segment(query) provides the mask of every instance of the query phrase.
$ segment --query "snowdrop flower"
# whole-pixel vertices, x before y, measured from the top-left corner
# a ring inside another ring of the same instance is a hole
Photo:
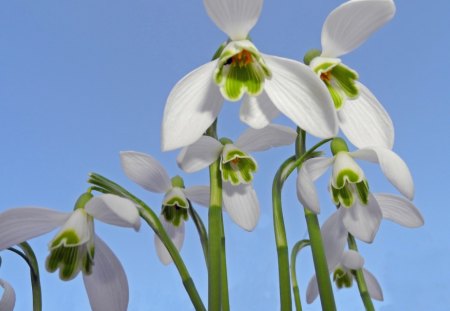
[[[370,35],[390,20],[395,15],[395,3],[391,0],[359,0],[357,1],[349,1],[341,5],[329,14],[323,26],[321,39],[322,51],[310,51],[305,57],[305,61],[317,74],[326,85],[333,99],[335,107],[338,113],[340,128],[351,142],[359,148],[371,146],[382,146],[391,150],[394,142],[394,129],[390,117],[376,98],[364,85],[358,82],[358,73],[342,63],[339,57],[348,53],[360,46]]]
[[[258,20],[264,0],[204,0],[206,11],[215,24],[228,35],[229,41],[222,49],[218,58],[194,70],[179,81],[169,95],[165,108],[162,127],[162,150],[170,150],[190,145],[199,139],[216,118],[225,99],[229,101],[239,101],[244,95],[244,102],[241,107],[240,118],[253,128],[261,128],[267,125],[280,111],[288,117],[297,125],[313,135],[323,138],[334,137],[338,130],[337,118],[330,95],[325,86],[308,66],[293,60],[262,54],[247,37]]]
[[[162,205],[162,209],[160,217],[161,222],[167,233],[179,251],[184,243],[185,231],[185,226],[184,222],[188,219],[188,211],[191,201],[205,206],[209,206],[209,188],[205,186],[197,186],[185,188],[183,180],[178,175],[170,179],[166,171],[158,161],[149,155],[142,153],[132,151],[120,152],[122,167],[127,177],[148,191],[165,194]],[[159,258],[162,263],[166,265],[172,263],[172,258],[161,240],[155,235],[154,241],[156,250]]]
[[[0,310],[5,311],[13,311],[14,309],[16,297],[15,296],[15,292],[11,285],[7,282],[1,279],[0,280],[0,285],[3,289],[3,293],[1,298],[0,301]]]
[[[110,249],[94,232],[93,217],[106,223],[124,227],[130,227],[136,230],[140,229],[140,218],[136,207],[133,202],[115,195],[107,194],[92,198],[91,193],[85,193],[78,200],[74,211],[70,213],[65,213],[43,208],[37,208],[27,207],[8,210],[0,214],[0,227],[2,231],[0,238],[0,250],[4,249],[49,232],[60,226],[62,228],[49,243],[50,253],[46,261],[46,267],[49,272],[54,272],[59,269],[59,275],[62,280],[70,280],[76,277],[81,270],[92,310],[96,311],[109,310],[126,311],[128,304],[129,297],[127,277],[118,259]]]
[[[249,128],[237,139],[235,143],[228,139],[222,139],[220,141],[208,136],[202,136],[198,141],[182,150],[177,158],[177,162],[181,169],[187,172],[194,172],[207,167],[215,161],[220,158],[220,167],[223,183],[223,206],[234,222],[246,230],[250,231],[254,229],[258,221],[260,212],[257,197],[252,185],[253,174],[257,169],[257,163],[248,153],[254,151],[261,151],[266,150],[272,147],[292,144],[297,136],[295,132],[290,128],[278,125],[270,125],[260,130]]]
[[[313,182],[326,172],[328,167],[332,166],[332,174],[330,182],[330,191],[332,195],[333,202],[340,207],[344,225],[350,233],[359,239],[368,242],[373,241],[382,217],[382,205],[377,198],[369,192],[369,186],[363,171],[353,159],[360,159],[372,162],[379,163],[382,171],[389,181],[408,199],[412,200],[414,196],[414,187],[412,177],[408,168],[401,158],[389,149],[378,147],[369,147],[353,152],[349,152],[346,144],[341,138],[335,138],[332,142],[331,146],[334,156],[330,158],[320,157],[307,160],[301,168],[297,180],[297,195],[302,204],[313,212],[318,213],[320,209],[316,190]]]

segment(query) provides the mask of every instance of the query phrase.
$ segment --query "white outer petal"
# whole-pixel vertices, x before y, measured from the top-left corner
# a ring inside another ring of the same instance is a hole
[[[355,270],[360,269],[363,267],[364,263],[364,259],[357,251],[353,250],[349,250],[344,253],[344,254],[342,258],[341,263],[345,268]]]
[[[268,67],[272,72],[272,77],[265,80],[265,90],[275,106],[279,110],[296,124],[307,132],[315,136],[322,138],[327,138],[334,137],[338,131],[338,122],[336,113],[332,99],[325,85],[309,67],[297,61],[267,55],[263,55],[264,59]]]
[[[235,141],[235,146],[246,152],[261,151],[269,149],[273,147],[283,146],[293,144],[297,136],[296,132],[289,127],[275,124],[272,124],[267,126],[262,129],[257,129],[249,128]]]
[[[394,142],[394,127],[391,118],[375,96],[361,83],[357,82],[360,93],[356,99],[352,100],[347,99],[341,110],[337,110],[341,129],[352,144],[359,148],[375,146],[383,147],[388,149],[392,149]]]
[[[263,0],[203,0],[205,7],[208,14],[215,24],[233,40],[242,40],[247,38],[249,32],[255,25],[259,17],[263,4]]]
[[[3,294],[0,301],[0,310],[3,311],[13,311],[14,309],[16,299],[15,292],[11,285],[7,282],[1,279],[0,280],[0,286],[4,288]]]
[[[383,295],[381,287],[378,282],[374,275],[367,270],[363,268],[363,272],[366,283],[370,297],[374,299],[379,301],[383,301]]]
[[[307,208],[316,214],[320,212],[320,207],[316,189],[314,182],[315,180],[325,173],[326,169],[333,163],[334,158],[317,157],[317,158],[309,159],[302,165],[297,178],[297,196],[299,200],[305,208]]]
[[[414,196],[414,183],[410,172],[405,162],[396,154],[391,150],[379,147],[372,147],[370,148],[366,148],[350,153],[353,157],[373,162],[378,162],[384,175],[402,194],[410,200],[413,200]]]
[[[332,214],[322,226],[321,230],[323,239],[324,248],[327,260],[328,268],[331,272],[341,261],[342,257],[344,253],[344,249],[347,241],[348,232],[343,223],[342,218],[342,214],[338,211]]]
[[[342,207],[338,210],[342,213],[342,219],[345,226],[348,231],[357,238],[365,242],[370,243],[374,240],[375,237],[382,219],[382,212],[376,200],[371,193],[369,194],[368,205],[361,205],[358,199],[356,199],[352,207],[348,208]]]
[[[111,194],[104,194],[90,199],[85,207],[86,212],[95,218],[109,224],[124,227],[131,227],[138,231],[141,225],[139,213],[136,205],[130,200]]]
[[[143,153],[131,151],[122,151],[120,154],[122,168],[129,179],[136,183],[145,189],[152,192],[163,193],[167,191],[171,186],[170,179],[166,171],[158,161],[150,155]]]
[[[395,5],[393,0],[361,0],[359,1],[348,1],[337,8],[329,14],[323,26],[321,39],[322,45],[322,56],[334,57],[338,57],[347,53],[355,49],[365,42],[369,36],[390,20],[395,15]]]
[[[198,140],[213,122],[219,113],[223,103],[223,98],[218,87],[213,80],[213,73],[216,67],[217,61],[212,61],[198,68],[187,75],[176,84],[169,95],[165,108],[162,124],[162,138],[161,142],[163,151],[171,150],[189,145]]]
[[[163,215],[161,215],[160,220],[162,224],[168,235],[174,244],[178,251],[180,251],[182,247],[184,242],[185,232],[185,224],[183,220],[177,228],[171,223],[166,221]],[[168,265],[172,262],[172,258],[169,253],[165,246],[155,233],[154,240],[155,246],[158,256],[160,260],[164,265]]]
[[[71,213],[64,213],[45,208],[29,207],[25,207],[23,208],[16,208],[5,211],[0,214],[0,226],[1,230],[0,239],[0,250],[4,249],[49,232],[62,225],[66,222],[71,215]]]
[[[383,194],[374,194],[374,198],[375,197],[381,209],[383,216],[383,218],[388,219],[406,227],[413,228],[419,227],[424,224],[424,220],[419,210],[415,207],[413,203],[401,197],[388,194]]]
[[[184,188],[184,192],[187,198],[191,201],[199,204],[203,206],[208,207],[210,202],[210,187],[208,186],[193,186],[185,189]]]
[[[256,226],[259,219],[260,211],[259,204],[256,193],[251,184],[242,184],[234,186],[229,183],[224,181],[223,184],[223,198],[224,208],[234,222],[247,231],[252,231]]]
[[[310,304],[317,298],[319,293],[317,279],[315,273],[310,280],[307,287],[306,294],[306,301],[309,305]]]
[[[272,120],[280,114],[279,110],[275,107],[265,91],[264,91],[258,96],[251,96],[245,95],[242,102],[240,110],[240,120],[245,123],[249,126],[256,129],[261,129],[270,124]]]
[[[89,299],[92,311],[126,311],[128,307],[129,295],[128,281],[124,270],[119,260],[108,246],[97,236],[95,236],[95,251],[93,271],[91,275],[87,275],[83,272],[83,279]]]
[[[220,142],[213,138],[208,136],[203,136],[194,143],[182,149],[179,154],[177,158],[177,163],[180,168],[186,172],[190,173],[195,172],[202,169],[207,167],[216,160],[218,159],[224,146]]]

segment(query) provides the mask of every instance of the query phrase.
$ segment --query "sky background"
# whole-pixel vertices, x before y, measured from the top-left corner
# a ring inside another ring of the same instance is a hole
[[[79,195],[86,190],[88,173],[94,171],[116,181],[144,200],[158,212],[163,197],[146,192],[126,178],[120,167],[119,151],[132,150],[149,153],[162,162],[171,176],[182,174],[187,185],[208,184],[207,173],[184,174],[175,163],[177,151],[162,153],[160,149],[160,126],[166,98],[177,81],[190,71],[207,62],[226,37],[209,19],[200,0],[91,0],[67,1],[45,0],[1,1],[0,10],[0,190],[0,210],[23,206],[39,206],[70,211]],[[394,149],[407,163],[414,177],[416,189],[415,203],[425,217],[425,226],[418,229],[407,229],[387,221],[383,222],[374,243],[368,245],[359,243],[366,267],[377,277],[383,289],[385,301],[375,303],[377,310],[447,310],[450,303],[450,212],[448,207],[450,142],[450,59],[447,54],[450,49],[450,3],[446,0],[423,1],[397,0],[397,13],[393,20],[355,51],[342,58],[345,63],[359,72],[361,82],[368,86],[388,111],[395,125],[396,137]],[[262,212],[258,227],[251,233],[243,231],[225,215],[230,295],[232,310],[278,310],[279,302],[276,251],[273,233],[270,192],[273,176],[279,164],[293,153],[293,146],[254,155],[260,165],[254,183],[258,193]],[[130,287],[129,310],[193,310],[174,266],[163,266],[158,260],[153,245],[153,232],[143,224],[140,233],[96,222],[96,231],[116,253],[126,270]],[[308,49],[320,47],[320,35],[322,24],[329,12],[343,2],[335,0],[266,0],[259,22],[250,35],[261,52],[300,60]],[[90,310],[81,276],[70,282],[61,282],[57,275],[47,273],[44,267],[48,243],[56,232],[31,240],[41,267],[44,310]],[[9,280],[17,294],[16,310],[31,310],[31,292],[27,267],[20,258],[3,250],[0,278]],[[205,303],[207,298],[207,276],[201,248],[192,221],[186,227],[187,234],[182,256]],[[283,200],[289,246],[306,236],[305,220],[295,193],[295,179],[293,175],[284,187]],[[239,103],[226,103],[219,119],[219,135],[234,138],[245,128],[238,119]],[[362,164],[373,192],[396,192],[374,164]],[[339,310],[363,310],[357,288],[334,291]],[[307,283],[313,272],[311,256],[308,250],[298,258],[298,274],[303,302]],[[317,182],[321,190],[321,223],[332,213],[333,206],[326,190],[327,176]],[[321,310],[319,300],[310,305],[303,310]],[[206,224],[208,210],[198,206],[198,210]],[[280,117],[275,122],[293,126],[287,119]]]

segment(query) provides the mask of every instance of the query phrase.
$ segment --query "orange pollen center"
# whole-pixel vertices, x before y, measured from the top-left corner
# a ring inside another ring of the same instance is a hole
[[[233,56],[232,55],[232,59],[231,63],[240,67],[245,66],[251,63],[252,63],[252,54],[246,50],[242,50],[241,52]]]
[[[326,82],[332,81],[331,80],[332,76],[331,71],[326,71],[328,72],[322,72],[320,75],[320,79]]]
[[[235,165],[237,165],[240,159],[238,158],[233,158],[235,159],[231,160],[231,163]]]

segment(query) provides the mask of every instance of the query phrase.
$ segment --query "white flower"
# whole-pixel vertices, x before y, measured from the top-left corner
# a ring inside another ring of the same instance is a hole
[[[359,0],[357,1],[349,1],[341,5],[329,14],[323,26],[321,39],[322,52],[305,56],[305,60],[324,82],[331,94],[338,113],[340,128],[351,142],[359,148],[371,146],[380,146],[391,149],[394,142],[394,129],[390,117],[376,98],[366,87],[357,81],[358,75],[355,71],[344,65],[338,57],[348,53],[360,46],[370,35],[390,20],[395,15],[395,3],[391,0]]]
[[[262,8],[263,0],[203,0],[207,13],[218,27],[227,34],[230,40],[222,50],[218,58],[194,70],[177,83],[169,95],[165,108],[162,127],[162,150],[170,150],[190,145],[199,139],[216,118],[222,106],[224,98],[230,101],[238,101],[245,95],[240,114],[241,120],[255,128],[261,128],[267,125],[280,111],[307,132],[319,137],[326,138],[335,136],[338,130],[337,117],[330,95],[325,86],[309,67],[297,61],[261,54],[248,38],[248,34],[257,22]]]
[[[123,311],[127,310],[129,297],[127,277],[118,259],[105,243],[94,233],[93,217],[106,223],[124,227],[131,227],[138,231],[140,224],[140,218],[136,206],[129,200],[110,194],[105,194],[91,199],[92,195],[84,194],[77,203],[78,207],[71,213],[65,213],[43,208],[26,207],[8,210],[0,214],[0,227],[2,231],[0,238],[0,250],[4,249],[49,232],[60,226],[60,231],[49,244],[50,253],[47,259],[46,266],[50,273],[60,269],[59,276],[64,280],[73,279],[81,271],[92,310],[96,311],[109,310]]]
[[[235,144],[228,140],[219,141],[209,136],[202,136],[198,141],[182,150],[177,158],[177,162],[181,169],[187,172],[194,172],[207,167],[216,160],[220,158],[221,162],[220,168],[223,182],[223,206],[234,222],[246,230],[250,231],[254,229],[258,221],[260,213],[258,199],[251,183],[253,177],[253,173],[257,168],[256,161],[247,153],[254,151],[262,151],[272,147],[292,144],[297,136],[295,132],[290,128],[278,125],[269,125],[260,130],[249,128],[236,140]]]
[[[160,218],[162,225],[178,250],[182,249],[185,233],[185,226],[184,222],[188,219],[188,209],[191,201],[205,206],[209,206],[209,188],[206,186],[197,186],[185,188],[182,179],[178,176],[170,179],[166,171],[158,161],[149,155],[142,153],[132,151],[120,152],[122,167],[127,177],[148,191],[165,194],[162,206],[163,206]],[[156,234],[154,239],[156,251],[161,262],[166,265],[172,263],[172,258],[164,245]]]
[[[314,182],[318,178],[323,175],[329,166],[333,166],[330,188],[333,200],[336,205],[340,206],[339,210],[342,215],[344,224],[349,232],[359,239],[368,242],[373,241],[381,221],[383,205],[375,196],[370,193],[367,181],[362,170],[353,159],[360,159],[379,163],[382,171],[389,181],[408,199],[412,200],[414,196],[414,187],[412,177],[408,168],[401,158],[389,149],[379,147],[363,148],[354,152],[341,151],[333,152],[335,156],[331,158],[320,157],[311,159],[305,162],[301,168],[297,180],[297,194],[299,199],[305,207],[316,213],[320,212],[319,204]]]
[[[13,311],[14,309],[16,297],[15,296],[15,292],[11,285],[7,282],[1,279],[0,280],[0,286],[3,287],[3,292],[2,296],[0,300],[0,310],[5,311]]]

